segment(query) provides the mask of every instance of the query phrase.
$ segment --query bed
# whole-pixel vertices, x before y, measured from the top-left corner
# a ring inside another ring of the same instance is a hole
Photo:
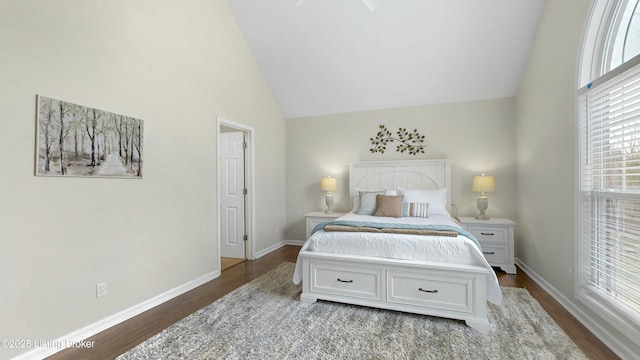
[[[353,208],[351,212],[330,222],[318,226],[304,244],[299,254],[293,280],[296,284],[302,282],[301,301],[307,303],[324,300],[462,320],[469,326],[481,332],[486,332],[491,328],[487,316],[487,300],[501,306],[502,296],[496,275],[482,254],[480,246],[472,235],[464,231],[449,214],[451,179],[450,160],[385,161],[352,163],[349,167],[349,185]],[[399,194],[404,201],[398,213]],[[372,200],[376,209],[371,213]]]

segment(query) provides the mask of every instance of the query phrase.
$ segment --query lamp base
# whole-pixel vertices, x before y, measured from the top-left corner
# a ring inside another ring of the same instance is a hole
[[[477,199],[477,207],[480,213],[475,218],[479,220],[488,220],[490,219],[485,213],[488,207],[488,198],[482,193]]]
[[[335,212],[332,209],[333,204],[334,202],[333,195],[329,194],[327,194],[325,199],[327,207],[327,208],[325,211],[326,214],[331,214]]]

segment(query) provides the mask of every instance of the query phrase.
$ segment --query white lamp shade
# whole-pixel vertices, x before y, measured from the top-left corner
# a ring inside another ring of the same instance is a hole
[[[321,181],[321,190],[328,192],[335,192],[337,189],[337,180],[336,178],[328,177],[324,177]]]
[[[495,181],[493,176],[488,176],[483,174],[480,176],[474,176],[472,188],[472,192],[491,192],[495,191]]]

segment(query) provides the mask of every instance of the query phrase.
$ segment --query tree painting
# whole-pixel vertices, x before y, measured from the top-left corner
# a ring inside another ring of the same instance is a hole
[[[37,159],[36,175],[47,176],[72,176],[141,178],[143,162],[143,121],[137,119],[42,96],[37,97],[37,122],[38,134]]]

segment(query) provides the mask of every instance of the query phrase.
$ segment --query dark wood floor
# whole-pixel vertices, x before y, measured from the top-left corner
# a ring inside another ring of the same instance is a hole
[[[49,360],[66,359],[112,359],[137,345],[172,324],[248,282],[273,269],[283,262],[295,262],[300,247],[295,246],[286,246],[254,261],[246,261],[223,271],[220,277],[161,305],[87,339],[95,342],[93,349],[67,349],[48,358]],[[498,276],[501,286],[518,287],[525,287],[590,359],[620,359],[565,310],[537,284],[521,271],[516,275],[510,275],[498,270]]]

